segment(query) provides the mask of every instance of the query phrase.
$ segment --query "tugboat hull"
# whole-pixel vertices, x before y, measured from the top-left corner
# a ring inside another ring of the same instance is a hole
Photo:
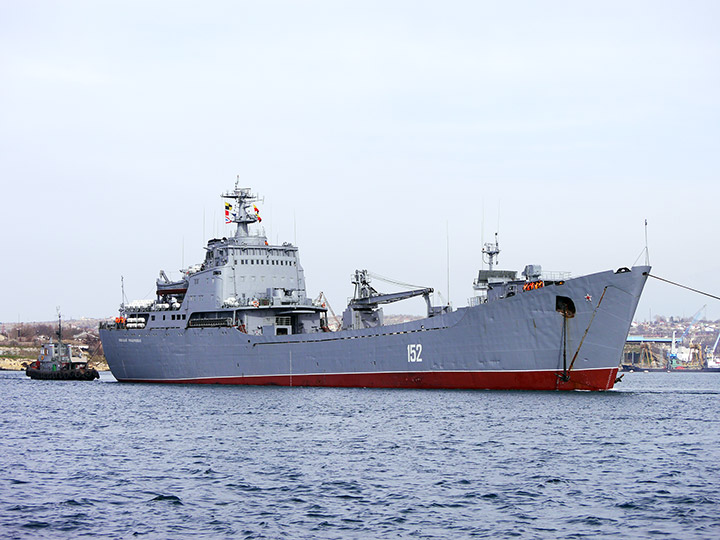
[[[27,367],[25,371],[27,376],[32,379],[41,380],[61,380],[84,381],[90,381],[99,378],[99,374],[96,369],[91,368],[83,371],[75,370],[61,370],[55,371],[41,370],[29,367]]]

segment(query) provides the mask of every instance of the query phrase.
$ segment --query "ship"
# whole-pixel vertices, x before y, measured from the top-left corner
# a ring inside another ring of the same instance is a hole
[[[172,280],[161,270],[152,299],[121,303],[119,317],[100,324],[99,332],[109,368],[119,382],[444,389],[561,390],[610,390],[615,384],[623,348],[650,266],[624,267],[576,277],[558,273],[543,273],[541,265],[528,264],[522,272],[498,269],[499,241],[484,243],[478,255],[483,259],[473,283],[474,295],[464,308],[431,303],[432,288],[425,286],[385,294],[376,289],[371,271],[357,269],[350,277],[355,291],[341,317],[335,317],[323,295],[308,297],[298,247],[288,242],[271,244],[263,230],[258,204],[262,199],[237,183],[223,195],[226,223],[236,227],[234,235],[208,240],[203,262],[181,270],[180,279]],[[383,305],[421,295],[428,308],[423,318],[395,324],[385,324]]]
[[[76,355],[71,344],[62,341],[62,318],[58,311],[57,343],[51,339],[46,343],[42,344],[37,360],[26,366],[25,371],[26,375],[32,379],[47,380],[59,380],[90,381],[100,378],[97,370],[89,366],[87,359],[83,357],[81,351]]]

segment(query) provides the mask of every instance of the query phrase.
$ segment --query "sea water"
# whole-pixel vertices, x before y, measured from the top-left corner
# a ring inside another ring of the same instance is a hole
[[[109,372],[94,382],[32,381],[20,373],[0,372],[0,538],[35,538],[379,538],[716,538],[720,537],[720,373],[630,373],[610,392],[451,391],[131,384],[117,383]]]

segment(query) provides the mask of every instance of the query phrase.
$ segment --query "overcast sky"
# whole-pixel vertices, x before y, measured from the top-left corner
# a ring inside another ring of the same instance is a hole
[[[436,1],[72,1],[1,0],[0,5],[0,235],[0,322],[52,320],[58,305],[66,317],[113,317],[121,300],[121,275],[129,300],[152,297],[160,269],[177,278],[181,267],[202,261],[206,239],[233,233],[223,222],[221,192],[234,186],[235,178],[265,197],[260,206],[264,227],[273,242],[298,242],[310,297],[324,291],[335,311],[341,312],[352,293],[350,274],[357,268],[439,290],[457,307],[466,305],[481,259],[480,246],[499,230],[501,267],[520,271],[527,263],[580,275],[644,262],[646,218],[650,260],[655,274],[720,296],[718,195],[720,191],[720,3],[695,1],[542,2]],[[708,318],[720,320],[720,302],[652,280],[647,286],[635,319],[659,315],[691,316],[705,303]],[[423,302],[394,306],[385,312],[421,313]],[[376,288],[389,293],[394,287],[376,283]]]

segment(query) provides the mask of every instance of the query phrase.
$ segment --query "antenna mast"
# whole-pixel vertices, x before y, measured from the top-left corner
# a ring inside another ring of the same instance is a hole
[[[493,270],[493,266],[496,262],[495,258],[499,255],[500,250],[498,242],[498,234],[496,231],[495,236],[495,240],[494,244],[489,242],[484,244],[482,251],[483,255],[487,255],[488,259],[489,270]]]
[[[446,220],[446,241],[447,255],[446,253],[447,259],[447,287],[448,301],[448,305],[450,305],[450,260],[449,237],[449,221]]]
[[[57,305],[56,309],[58,317],[58,330],[57,334],[59,342],[60,341],[62,341],[62,331],[61,316],[60,307],[58,306]]]

